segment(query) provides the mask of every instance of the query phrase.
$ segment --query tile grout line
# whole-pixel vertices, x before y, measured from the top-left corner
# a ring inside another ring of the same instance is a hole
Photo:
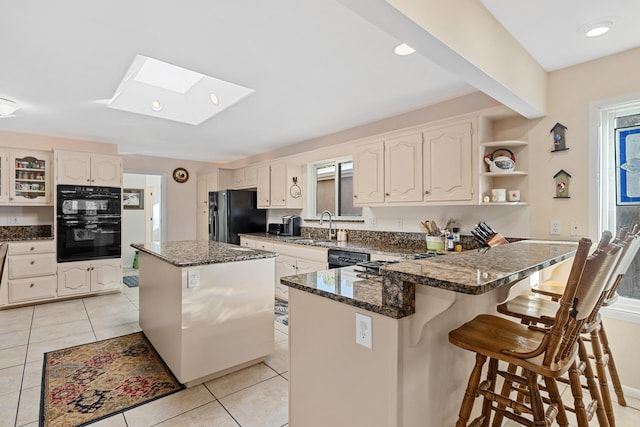
[[[29,350],[31,333],[32,331],[35,314],[35,305],[32,309],[31,318],[27,340],[26,348],[24,358],[23,365],[22,376],[20,384],[20,388],[18,392],[18,397],[15,415],[14,420],[14,426],[17,426],[20,404],[22,398],[22,394],[25,374],[26,370],[27,359]]]

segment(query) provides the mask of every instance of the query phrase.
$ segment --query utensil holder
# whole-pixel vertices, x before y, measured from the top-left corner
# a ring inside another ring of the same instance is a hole
[[[426,245],[427,251],[444,251],[444,241],[443,237],[439,236],[428,236],[427,234],[426,239]]]

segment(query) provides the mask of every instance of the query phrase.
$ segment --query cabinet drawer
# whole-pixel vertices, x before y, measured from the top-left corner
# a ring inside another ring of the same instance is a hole
[[[27,279],[13,280],[8,281],[8,297],[10,303],[14,303],[41,299],[52,298],[56,296],[56,276],[45,276],[43,277],[39,277]]]
[[[20,255],[36,253],[55,253],[55,242],[52,240],[48,240],[44,241],[35,241],[13,242],[9,243],[8,255]]]
[[[279,254],[291,256],[300,259],[326,263],[328,256],[328,249],[295,244],[275,243],[272,250]]]
[[[55,254],[51,253],[52,254],[40,254],[13,256],[8,256],[9,279],[13,279],[38,276],[56,275],[57,265]]]

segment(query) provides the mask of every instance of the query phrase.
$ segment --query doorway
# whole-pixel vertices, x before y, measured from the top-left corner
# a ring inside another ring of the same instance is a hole
[[[164,240],[166,233],[164,226],[164,201],[165,175],[142,172],[124,172],[123,177],[123,200],[122,223],[122,251],[123,271],[128,274],[136,272],[134,267],[135,249],[130,246],[134,243],[141,243]]]

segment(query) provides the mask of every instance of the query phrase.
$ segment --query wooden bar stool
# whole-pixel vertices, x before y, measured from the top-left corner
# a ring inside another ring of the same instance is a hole
[[[596,364],[599,379],[602,384],[606,383],[606,371],[609,374],[619,405],[626,406],[623,390],[613,355],[604,326],[601,319],[592,331],[587,334],[591,336],[595,336],[595,340],[591,338],[584,338],[591,343],[593,348],[592,353],[598,350],[597,346],[601,346],[603,357]],[[637,255],[640,248],[640,226],[635,224],[631,233],[627,233],[627,228],[620,228],[614,243],[625,243],[625,249],[615,273],[614,281],[608,294],[602,303],[604,307],[612,305],[618,299],[617,287]],[[566,281],[561,277],[566,277],[566,269],[560,269],[554,272],[550,280],[546,280],[540,284],[532,287],[532,292],[541,295],[547,296],[557,301],[561,297]],[[608,390],[604,393],[608,394]]]
[[[601,296],[588,319],[583,326],[579,340],[581,365],[592,398],[596,398],[598,403],[597,414],[602,426],[602,417],[607,416],[609,426],[615,426],[614,412],[608,386],[606,369],[608,365],[617,394],[622,391],[604,329],[599,311],[604,302],[614,293],[623,275],[626,271],[640,248],[640,238],[635,234],[626,236],[623,241],[616,239],[614,244],[621,243],[623,244],[618,260],[611,273]],[[558,308],[557,302],[547,299],[529,295],[522,295],[498,306],[498,311],[503,314],[519,318],[523,324],[536,324],[551,325],[555,320],[554,315]],[[583,341],[590,341],[595,363],[599,388],[599,394],[594,392],[596,375],[594,376],[590,358]]]
[[[467,386],[456,426],[487,427],[494,413],[494,426],[499,426],[504,416],[526,426],[549,426],[556,418],[560,426],[568,426],[568,419],[561,399],[556,380],[569,371],[579,426],[588,426],[586,410],[582,401],[582,394],[576,361],[578,353],[577,339],[583,324],[595,306],[605,286],[601,276],[609,273],[619,256],[619,247],[612,247],[607,250],[598,249],[589,257],[591,241],[583,238],[579,243],[566,288],[554,317],[556,321],[549,327],[539,327],[523,325],[498,316],[480,315],[449,333],[449,341],[456,346],[476,353],[476,361]],[[468,425],[474,401],[477,395],[483,396],[482,414]],[[498,366],[499,360],[520,368],[523,374],[517,376],[515,370],[501,371]],[[498,375],[514,387],[508,386],[506,394],[495,390]],[[488,358],[489,362],[485,380],[481,382],[482,370]],[[544,388],[538,385],[538,376],[544,379]],[[516,400],[511,398],[512,389],[516,391]],[[584,269],[591,273],[583,274]],[[526,399],[520,398],[525,393]]]

